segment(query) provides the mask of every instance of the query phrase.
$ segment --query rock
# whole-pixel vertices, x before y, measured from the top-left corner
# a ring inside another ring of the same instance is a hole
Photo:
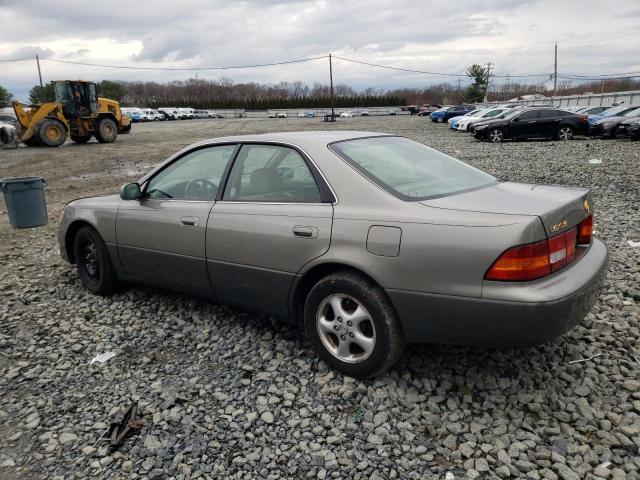
[[[272,424],[273,423],[275,419],[273,414],[270,412],[266,411],[261,414],[261,420],[268,424]]]
[[[65,432],[59,435],[58,442],[62,445],[64,445],[75,442],[78,438],[79,437],[75,434],[69,432]]]
[[[631,392],[636,392],[636,391],[640,390],[640,381],[633,379],[628,379],[623,382],[623,388]]]

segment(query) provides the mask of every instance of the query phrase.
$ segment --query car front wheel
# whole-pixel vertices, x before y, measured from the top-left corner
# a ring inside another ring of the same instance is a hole
[[[562,141],[565,141],[573,139],[573,131],[572,127],[568,126],[563,126],[558,129],[557,136],[557,138]]]
[[[394,310],[382,289],[359,275],[349,272],[338,272],[323,278],[311,289],[305,303],[304,312],[304,322],[309,341],[320,358],[333,368],[351,377],[364,378],[374,376],[395,364],[403,352],[405,343],[401,327]]]
[[[118,281],[115,274],[105,243],[97,232],[92,228],[88,226],[84,226],[79,229],[74,240],[74,256],[78,274],[84,286],[93,293],[100,295],[106,295],[115,291],[118,285]]]
[[[490,142],[494,143],[498,143],[503,141],[504,137],[504,133],[502,129],[496,128],[495,129],[491,129],[488,133],[487,137]]]

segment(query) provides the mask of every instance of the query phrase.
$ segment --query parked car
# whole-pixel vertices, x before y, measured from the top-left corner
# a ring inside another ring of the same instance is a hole
[[[17,136],[16,125],[10,122],[4,121],[0,118],[0,146],[9,144],[17,141]],[[1,116],[4,117],[4,115]]]
[[[369,116],[370,114],[368,110],[366,109],[364,109],[360,111],[360,116]]]
[[[506,139],[552,138],[560,140],[571,140],[577,134],[587,134],[588,129],[587,116],[575,114],[558,109],[528,108],[515,111],[503,118],[485,122],[480,125],[476,125],[474,130],[476,139],[494,142],[500,142]]]
[[[304,112],[300,112],[298,115],[299,118],[315,118],[315,112],[311,111],[306,111]]]
[[[459,115],[454,117],[449,118],[448,121],[449,128],[453,129],[457,129],[459,120],[465,117],[466,116],[475,114],[484,109],[478,109],[467,112],[463,115]]]
[[[436,104],[424,104],[419,108],[418,113],[417,111],[418,116],[428,116],[432,113],[444,107],[441,106]]]
[[[593,124],[597,121],[606,118],[620,116],[640,107],[636,105],[627,105],[625,106],[618,106],[609,108],[599,114],[589,114],[588,119],[589,125]]]
[[[280,113],[277,113],[276,117],[279,118],[287,118],[287,114],[283,112],[278,112]]]
[[[390,109],[388,113],[391,116],[395,116],[399,114],[399,111],[396,109]]]
[[[474,120],[470,122],[467,126],[467,131],[473,133],[474,133],[476,126],[481,125],[492,122],[494,120],[501,119],[506,117],[512,113],[523,109],[517,106],[513,108],[507,108],[501,113],[491,118],[486,118]]]
[[[103,296],[114,292],[120,282],[152,284],[266,312],[305,327],[309,342],[322,360],[342,373],[359,378],[372,376],[390,367],[401,355],[406,342],[452,343],[516,347],[537,344],[558,336],[581,321],[597,300],[608,262],[607,246],[592,237],[593,200],[589,189],[501,182],[489,174],[407,138],[371,132],[325,131],[236,136],[204,141],[181,150],[136,182],[124,185],[119,194],[74,200],[63,207],[58,236],[62,257],[76,266],[79,278],[89,291]]]
[[[143,113],[142,115],[142,111],[140,108],[132,107],[123,107],[125,108],[121,108],[121,112],[126,115],[130,118],[132,123],[137,123],[142,121]]]
[[[585,107],[582,107],[574,113],[586,114],[588,115],[595,114],[600,114],[610,108],[612,108],[608,106],[589,106]]]
[[[165,120],[165,115],[162,113],[158,111],[148,108],[146,109],[142,109],[141,112],[140,117],[141,115],[141,121],[158,121]]]
[[[157,110],[165,115],[165,119],[170,120],[179,120],[181,117],[179,110],[177,108],[167,107],[162,107]]]
[[[621,122],[617,129],[616,136],[623,137],[629,137],[634,140],[640,140],[640,118],[636,118],[634,117]]]
[[[453,105],[455,106],[446,107],[435,111],[430,114],[430,119],[434,122],[442,123],[447,121],[449,118],[465,114],[475,109],[475,107],[468,105]]]
[[[193,113],[194,113],[194,118],[202,119],[211,118],[211,116],[208,110],[196,109],[195,109]]]
[[[617,135],[618,128],[622,122],[631,118],[640,118],[640,106],[635,109],[627,112],[622,115],[610,116],[602,118],[594,122],[589,125],[589,135],[596,137],[615,138]]]
[[[223,114],[211,110],[207,110],[207,111],[209,118],[212,118],[221,119],[225,118]]]
[[[178,111],[181,119],[185,120],[186,119],[191,119],[195,118],[195,114],[194,111],[196,111],[192,108],[177,108]]]
[[[339,116],[342,118],[353,118],[354,116],[355,115],[351,112],[345,111],[346,112],[341,112]]]
[[[457,123],[457,129],[463,131],[467,131],[469,126],[474,122],[484,120],[489,120],[497,117],[503,113],[510,111],[512,109],[506,108],[488,108],[476,112],[472,112],[460,118],[460,119]]]

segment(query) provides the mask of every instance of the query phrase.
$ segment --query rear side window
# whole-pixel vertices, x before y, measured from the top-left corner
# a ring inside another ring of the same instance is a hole
[[[531,111],[526,111],[521,114],[517,117],[521,120],[532,120],[538,118],[539,112],[538,110],[529,110]]]
[[[494,177],[467,164],[421,144],[401,137],[393,137],[389,136],[358,139],[334,143],[330,147],[333,151],[372,181],[385,190],[399,198],[408,201],[439,197],[492,185],[498,181]]]
[[[297,151],[291,148],[275,145],[266,145],[252,144],[243,146],[240,151],[231,171],[224,193],[223,199],[229,201],[308,203],[317,203],[321,202],[320,192],[313,176],[305,161]]]

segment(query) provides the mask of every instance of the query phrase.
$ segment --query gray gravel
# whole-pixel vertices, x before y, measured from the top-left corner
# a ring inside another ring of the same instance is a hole
[[[344,119],[335,125],[300,119],[261,121],[200,121],[134,126],[134,133],[113,145],[65,146],[54,151],[24,148],[0,151],[0,175],[43,174],[49,182],[51,225],[37,230],[17,231],[8,229],[4,204],[0,204],[0,439],[0,479],[59,478],[231,478],[236,479],[317,478],[354,479],[423,478],[640,479],[640,307],[640,249],[629,246],[626,240],[640,240],[640,143],[627,141],[517,142],[498,145],[482,143],[417,117]],[[55,237],[57,215],[65,200],[112,189],[184,145],[203,138],[224,134],[313,128],[348,128],[399,133],[449,153],[506,180],[587,186],[594,190],[597,235],[609,245],[611,256],[609,275],[599,302],[581,325],[555,342],[525,351],[485,350],[448,346],[411,346],[399,364],[384,376],[368,381],[356,381],[337,374],[318,361],[300,331],[268,318],[159,289],[132,287],[107,299],[93,296],[82,288],[74,270],[59,259]],[[144,425],[139,435],[130,438],[113,454],[99,438],[111,420],[133,398],[138,398]],[[104,364],[88,365],[92,356],[111,350],[118,354]],[[600,353],[589,361],[568,363]]]

